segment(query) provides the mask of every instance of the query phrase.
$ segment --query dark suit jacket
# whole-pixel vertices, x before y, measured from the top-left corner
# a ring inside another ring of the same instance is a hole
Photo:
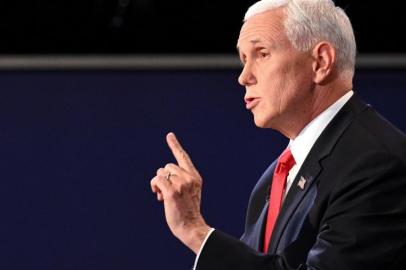
[[[217,230],[210,236],[203,249],[196,270],[237,270],[306,269],[368,270],[375,269],[406,269],[406,136],[385,120],[369,106],[362,103],[355,94],[337,114],[320,136],[309,153],[294,181],[284,202],[273,232],[268,255],[261,252],[264,223],[268,206],[266,199],[276,162],[272,164],[259,180],[251,195],[248,207],[244,235],[238,240]],[[298,186],[300,179],[306,179],[304,190]]]

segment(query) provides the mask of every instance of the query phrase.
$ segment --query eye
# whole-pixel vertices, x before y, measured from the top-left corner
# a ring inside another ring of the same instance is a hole
[[[267,58],[269,56],[269,52],[265,50],[259,50],[258,53],[258,57],[262,59]]]

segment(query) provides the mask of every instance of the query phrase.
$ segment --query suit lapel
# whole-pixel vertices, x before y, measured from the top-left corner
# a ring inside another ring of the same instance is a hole
[[[275,225],[269,249],[268,249],[270,253],[275,253],[280,241],[282,235],[289,221],[302,200],[315,182],[319,180],[318,176],[323,169],[320,163],[323,158],[329,155],[342,134],[353,120],[356,114],[368,107],[358,99],[358,97],[354,94],[353,96],[333,119],[326,128],[317,140],[309,153],[297,175],[286,197]]]
[[[302,166],[303,169],[300,170],[293,183],[283,203],[282,208],[278,217],[276,223],[274,230],[272,234],[272,240],[270,244],[269,251],[274,254],[278,245],[283,232],[291,217],[311,187],[316,181],[317,177],[321,170],[321,168],[317,160],[309,160],[306,165],[306,167]],[[304,188],[299,187],[299,181],[305,181]]]
[[[267,169],[260,178],[253,190],[249,200],[247,215],[246,220],[245,231],[241,239],[245,243],[251,247],[257,250],[262,250],[264,230],[264,222],[266,221],[267,213],[269,202],[267,198],[269,197],[269,188],[271,183],[274,170],[276,165],[276,161],[274,161]]]
[[[265,207],[264,207],[258,220],[259,222],[258,221],[255,225],[254,231],[257,232],[252,235],[256,236],[253,238],[253,243],[252,247],[257,250],[262,251],[263,249],[263,243],[265,231],[265,224],[266,222],[268,209],[269,205],[269,201],[267,201]]]
[[[261,251],[263,248],[263,239],[265,232],[265,225],[266,223],[269,204],[269,200],[270,188],[274,172],[276,166],[277,160],[275,160],[267,170],[262,177],[261,185],[258,189],[259,196],[256,197],[257,203],[259,205],[263,205],[265,201],[265,205],[262,207],[253,207],[257,209],[262,209],[261,214],[260,214],[257,222],[255,222],[255,226],[253,229],[255,238],[254,236],[253,241],[254,239],[253,246],[254,248]]]

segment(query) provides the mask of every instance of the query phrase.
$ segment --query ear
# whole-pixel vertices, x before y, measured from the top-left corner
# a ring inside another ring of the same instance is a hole
[[[314,61],[312,66],[314,74],[314,82],[319,84],[326,80],[329,74],[331,74],[335,65],[336,61],[336,49],[330,43],[326,42],[319,42],[313,49],[312,54]]]

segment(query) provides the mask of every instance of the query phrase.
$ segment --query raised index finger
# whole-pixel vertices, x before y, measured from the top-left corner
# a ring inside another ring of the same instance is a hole
[[[166,137],[167,143],[173,154],[178,163],[179,166],[187,171],[190,171],[194,169],[194,166],[189,156],[186,152],[182,147],[176,137],[174,133],[170,132]]]

